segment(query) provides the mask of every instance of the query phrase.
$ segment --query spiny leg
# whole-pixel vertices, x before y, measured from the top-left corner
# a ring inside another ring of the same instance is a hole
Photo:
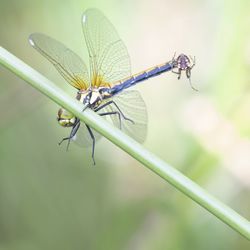
[[[115,102],[112,100],[100,106],[96,109],[95,110],[96,113],[98,111],[109,105],[114,104],[116,108],[117,108],[124,120],[130,121],[130,122],[134,124],[136,123],[132,120],[126,117]]]
[[[196,89],[193,85],[191,81],[191,71],[192,67],[187,69],[186,70],[186,75],[189,80],[190,85],[193,90],[198,91],[198,89]]]
[[[85,106],[83,108],[82,112],[84,112],[90,105],[89,104],[85,104]]]
[[[71,131],[69,137],[66,137],[62,139],[59,143],[59,145],[61,145],[63,141],[69,140],[68,141],[66,150],[68,151],[71,139],[75,136],[80,126],[80,121],[81,120],[77,119],[75,125],[73,126]]]
[[[121,124],[121,114],[119,112],[115,111],[111,112],[101,113],[99,113],[100,116],[113,115],[118,115],[119,121],[119,128],[122,129]]]
[[[95,166],[94,152],[95,154],[95,138],[93,133],[89,126],[85,124],[90,135],[93,143],[92,144],[92,159]]]

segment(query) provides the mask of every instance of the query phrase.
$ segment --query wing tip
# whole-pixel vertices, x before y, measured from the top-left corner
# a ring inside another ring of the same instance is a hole
[[[28,38],[28,40],[31,46],[34,47],[35,45],[35,43],[33,39],[33,34],[30,34]]]
[[[85,23],[86,23],[87,19],[87,16],[85,11],[82,15],[82,22]]]
[[[88,15],[92,12],[98,12],[102,14],[102,12],[97,8],[89,8],[85,10],[82,15],[82,22],[85,23],[86,23],[88,19]]]
[[[31,46],[35,47],[36,45],[35,40],[38,38],[36,37],[43,34],[39,33],[35,32],[36,33],[31,33],[28,38],[28,40]]]

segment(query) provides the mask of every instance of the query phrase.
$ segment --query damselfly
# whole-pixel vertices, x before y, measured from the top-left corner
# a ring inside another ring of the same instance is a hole
[[[145,140],[147,129],[147,116],[146,107],[144,102],[138,91],[126,89],[140,82],[168,71],[172,71],[178,74],[179,79],[182,71],[186,71],[186,75],[190,80],[191,70],[195,64],[194,60],[187,56],[182,54],[165,63],[156,66],[134,75],[131,75],[130,66],[130,59],[126,47],[113,26],[107,18],[98,9],[88,9],[83,13],[82,20],[82,24],[83,32],[89,56],[90,74],[87,67],[80,57],[61,43],[43,34],[37,33],[31,34],[29,38],[29,43],[51,62],[68,83],[77,89],[76,99],[83,103],[84,107],[90,108],[96,112],[101,116],[109,117],[117,128],[121,129],[136,140],[141,143]],[[62,140],[59,144],[68,140],[67,149],[71,140],[75,141],[80,146],[88,146],[92,145],[92,158],[94,163],[95,142],[100,138],[100,135],[92,130],[88,125],[82,122],[76,117],[65,109],[59,108],[57,119],[61,126],[71,128],[70,135]]]

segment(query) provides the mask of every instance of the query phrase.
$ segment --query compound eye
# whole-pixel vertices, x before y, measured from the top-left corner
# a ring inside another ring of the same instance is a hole
[[[69,125],[69,121],[67,120],[62,119],[58,119],[58,123],[63,127],[68,127]]]
[[[75,116],[73,114],[62,108],[61,107],[58,111],[58,115],[59,119],[71,119]]]
[[[67,110],[60,108],[58,111],[57,120],[60,125],[64,127],[69,127],[73,126],[75,122],[75,118],[74,115],[67,111]]]
[[[58,118],[60,118],[63,112],[63,109],[61,107],[58,111]]]

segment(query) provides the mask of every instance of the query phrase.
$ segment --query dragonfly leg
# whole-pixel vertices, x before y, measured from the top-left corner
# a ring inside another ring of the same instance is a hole
[[[65,142],[66,140],[68,141],[67,146],[67,151],[68,151],[71,139],[75,136],[80,126],[80,121],[78,118],[75,124],[74,124],[70,133],[69,137],[66,137],[62,139],[59,143],[60,146],[64,140]]]
[[[89,126],[85,124],[92,140],[93,141],[92,146],[92,158],[94,165],[96,164],[95,161],[94,157],[95,149],[95,138],[93,133]]]
[[[96,113],[98,111],[109,105],[114,104],[115,108],[116,107],[123,118],[125,120],[129,121],[134,124],[136,123],[132,120],[126,117],[116,103],[112,100],[100,106],[96,109],[95,110]]]
[[[84,112],[89,106],[89,104],[86,104],[83,108],[82,112]]]
[[[121,114],[119,112],[115,111],[111,112],[101,113],[99,113],[100,116],[113,115],[118,115],[119,121],[119,128],[122,129],[121,124]]]

